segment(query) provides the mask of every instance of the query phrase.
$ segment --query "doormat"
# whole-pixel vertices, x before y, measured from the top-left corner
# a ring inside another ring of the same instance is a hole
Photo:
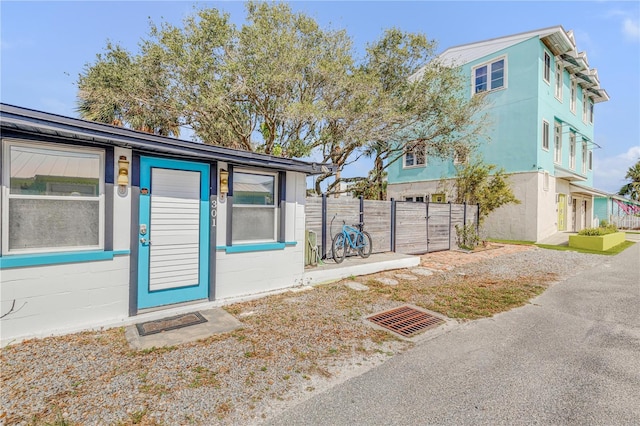
[[[142,323],[140,324],[136,324],[137,329],[140,336],[145,336],[190,326],[207,322],[207,319],[202,316],[199,312],[185,314]]]

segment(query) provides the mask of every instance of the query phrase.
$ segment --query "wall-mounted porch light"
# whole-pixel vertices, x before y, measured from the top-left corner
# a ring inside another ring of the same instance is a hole
[[[228,181],[229,173],[227,170],[220,169],[220,184],[219,191],[221,200],[224,200],[229,191]]]
[[[129,162],[125,156],[120,156],[118,160],[118,178],[117,176],[118,194],[120,195],[124,195],[126,194],[129,181],[128,174],[129,176]]]

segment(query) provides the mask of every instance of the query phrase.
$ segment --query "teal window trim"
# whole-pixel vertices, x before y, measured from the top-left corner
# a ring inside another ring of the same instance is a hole
[[[295,241],[280,243],[281,242],[268,243],[244,244],[240,244],[231,246],[217,246],[216,249],[219,250],[224,250],[228,253],[241,253],[261,251],[265,251],[282,250],[286,247],[292,247],[297,245],[297,241]]]
[[[6,256],[0,257],[0,269],[5,269],[25,267],[73,263],[87,262],[108,260],[112,260],[116,256],[131,254],[129,250],[117,250],[115,251],[85,251],[57,253],[34,254],[16,255]]]

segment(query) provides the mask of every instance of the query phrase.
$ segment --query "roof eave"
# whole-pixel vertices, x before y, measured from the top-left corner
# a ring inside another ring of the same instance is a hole
[[[4,104],[0,104],[0,120],[2,129],[34,135],[44,134],[61,138],[82,140],[98,144],[130,148],[146,152],[161,153],[186,157],[223,161],[244,165],[257,166],[305,173],[310,175],[328,172],[335,172],[335,165],[318,163],[311,163],[300,160],[278,157],[246,151],[241,151],[223,147],[204,144],[145,133],[100,123],[82,120]]]

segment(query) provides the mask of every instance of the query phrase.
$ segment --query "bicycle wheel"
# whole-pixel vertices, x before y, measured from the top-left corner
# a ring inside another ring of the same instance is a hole
[[[346,244],[345,237],[343,233],[338,233],[340,234],[335,235],[332,242],[332,254],[333,258],[336,263],[341,263],[345,259],[346,253]]]
[[[372,251],[372,243],[371,236],[365,231],[363,231],[357,235],[357,251],[359,255],[363,258],[369,257]]]

